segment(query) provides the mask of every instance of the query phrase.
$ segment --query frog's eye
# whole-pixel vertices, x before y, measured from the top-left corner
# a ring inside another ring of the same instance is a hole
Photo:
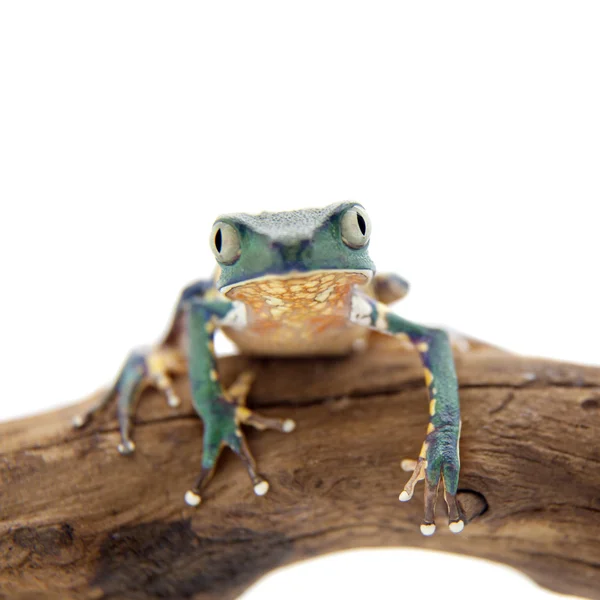
[[[348,246],[352,248],[360,248],[365,246],[369,240],[371,232],[371,225],[370,220],[365,210],[359,206],[354,206],[346,211],[342,217],[341,222],[341,234],[343,242]]]
[[[211,247],[213,253],[218,261],[225,264],[232,264],[239,258],[241,251],[240,238],[236,229],[228,223],[218,221],[213,226],[210,239]]]

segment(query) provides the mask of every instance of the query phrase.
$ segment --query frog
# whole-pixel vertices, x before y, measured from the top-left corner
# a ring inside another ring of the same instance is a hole
[[[267,417],[246,406],[254,378],[252,370],[242,372],[226,390],[220,378],[214,341],[217,329],[230,338],[243,355],[267,357],[346,356],[364,347],[373,331],[390,336],[415,348],[422,364],[429,405],[429,424],[418,458],[401,461],[404,470],[413,472],[398,497],[403,503],[412,499],[417,482],[424,481],[424,515],[419,530],[428,537],[436,531],[435,506],[439,488],[443,484],[450,532],[459,533],[465,525],[457,498],[460,465],[459,444],[461,425],[457,376],[450,338],[444,329],[417,324],[401,317],[389,307],[408,293],[409,283],[398,275],[377,272],[369,253],[372,224],[363,204],[347,200],[321,208],[254,214],[236,213],[219,216],[211,228],[209,242],[217,264],[212,277],[193,282],[182,290],[165,335],[154,346],[132,350],[109,390],[72,422],[77,429],[86,426],[96,414],[115,400],[120,436],[118,451],[125,456],[133,453],[132,420],[139,395],[150,385],[161,391],[172,408],[181,404],[173,385],[175,376],[188,377],[193,407],[203,422],[202,460],[199,474],[183,498],[187,505],[197,507],[215,471],[222,451],[227,447],[240,458],[247,471],[255,494],[263,497],[269,490],[269,481],[261,475],[246,439],[243,426],[289,434],[297,428],[294,420]]]

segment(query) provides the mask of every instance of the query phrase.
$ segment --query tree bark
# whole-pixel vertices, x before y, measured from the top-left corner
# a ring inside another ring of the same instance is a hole
[[[291,434],[247,430],[248,443],[272,489],[266,497],[255,497],[244,467],[236,457],[226,451],[198,509],[185,506],[183,496],[194,480],[200,466],[202,425],[192,409],[186,379],[175,382],[184,404],[172,410],[159,393],[149,390],[143,395],[134,432],[138,451],[127,458],[116,453],[118,434],[113,406],[82,431],[72,430],[71,418],[83,410],[80,405],[0,426],[0,598],[53,599],[234,598],[266,572],[299,559],[348,548],[386,546],[430,548],[490,559],[516,567],[543,585],[557,591],[600,600],[600,369],[516,356],[486,345],[474,344],[470,351],[457,355],[462,411],[460,502],[468,525],[459,536],[446,528],[443,501],[438,502],[438,531],[431,539],[421,536],[422,487],[410,503],[399,503],[397,497],[409,475],[400,469],[401,458],[418,456],[427,423],[427,397],[418,357],[380,337],[367,352],[342,359],[255,360],[232,356],[219,362],[226,383],[250,364],[259,372],[248,403],[266,415],[295,418],[298,428]]]

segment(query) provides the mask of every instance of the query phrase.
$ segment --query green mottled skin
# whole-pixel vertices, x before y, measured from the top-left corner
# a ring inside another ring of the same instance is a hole
[[[257,493],[264,494],[266,483],[255,470],[254,462],[245,443],[241,424],[291,431],[290,423],[262,417],[244,408],[241,399],[228,394],[219,381],[213,347],[214,328],[235,329],[238,341],[257,324],[257,311],[263,307],[261,320],[275,319],[259,336],[249,337],[247,346],[259,338],[261,351],[269,353],[270,333],[274,326],[286,330],[286,309],[303,318],[320,319],[317,333],[331,314],[331,326],[348,337],[367,328],[393,335],[404,334],[418,347],[426,375],[430,374],[429,395],[436,400],[423,452],[411,481],[426,478],[424,526],[433,527],[433,509],[439,481],[445,484],[451,523],[460,523],[455,501],[459,473],[458,443],[460,419],[457,383],[451,348],[446,333],[409,322],[389,311],[386,304],[403,296],[409,285],[397,276],[377,276],[372,285],[348,287],[347,302],[342,301],[330,290],[310,292],[314,288],[299,286],[301,293],[287,287],[290,276],[305,282],[312,272],[317,279],[330,273],[343,278],[345,273],[362,273],[361,281],[374,274],[375,268],[368,254],[370,225],[362,207],[351,201],[316,209],[255,215],[235,214],[222,216],[215,222],[211,242],[220,269],[217,282],[198,282],[185,289],[179,301],[169,333],[159,345],[149,351],[132,353],[108,396],[117,394],[123,447],[132,451],[134,446],[129,437],[131,407],[142,385],[148,378],[167,393],[172,392],[167,376],[170,368],[157,361],[165,351],[173,348],[185,354],[194,407],[204,423],[204,442],[202,471],[191,496],[199,503],[200,492],[211,476],[222,448],[227,446],[239,455],[247,466]],[[282,297],[273,299],[271,287],[259,295],[257,307],[226,298],[234,286],[236,291],[254,280],[253,285],[276,281],[277,289],[286,290]],[[296,329],[294,335],[315,335],[303,347],[323,350],[327,339],[338,339],[336,331],[328,338]],[[403,494],[410,498],[414,484],[408,483]],[[340,318],[340,305],[352,308]],[[332,301],[331,310],[321,303]]]

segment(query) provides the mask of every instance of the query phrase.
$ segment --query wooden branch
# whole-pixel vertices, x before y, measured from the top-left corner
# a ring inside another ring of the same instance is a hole
[[[514,356],[484,345],[457,357],[463,415],[461,503],[469,525],[457,536],[446,530],[442,502],[438,502],[438,533],[427,539],[418,532],[422,511],[421,488],[410,503],[402,504],[396,499],[408,475],[400,470],[400,459],[418,455],[427,422],[427,400],[417,356],[380,339],[368,353],[338,360],[262,360],[255,363],[259,372],[250,402],[265,414],[295,418],[299,426],[293,434],[248,431],[249,444],[272,488],[267,497],[255,497],[242,464],[227,452],[198,509],[186,507],[182,497],[199,471],[202,425],[191,409],[185,380],[176,383],[184,402],[180,410],[169,409],[161,396],[151,390],[144,394],[135,431],[138,450],[132,457],[122,457],[115,451],[118,437],[113,408],[83,431],[71,430],[70,418],[81,410],[81,405],[0,426],[0,597],[13,599],[148,598],[234,598],[260,576],[281,565],[334,550],[371,546],[414,546],[482,557],[514,566],[553,590],[600,599],[600,369]],[[249,361],[236,357],[220,361],[225,380],[230,382]]]

